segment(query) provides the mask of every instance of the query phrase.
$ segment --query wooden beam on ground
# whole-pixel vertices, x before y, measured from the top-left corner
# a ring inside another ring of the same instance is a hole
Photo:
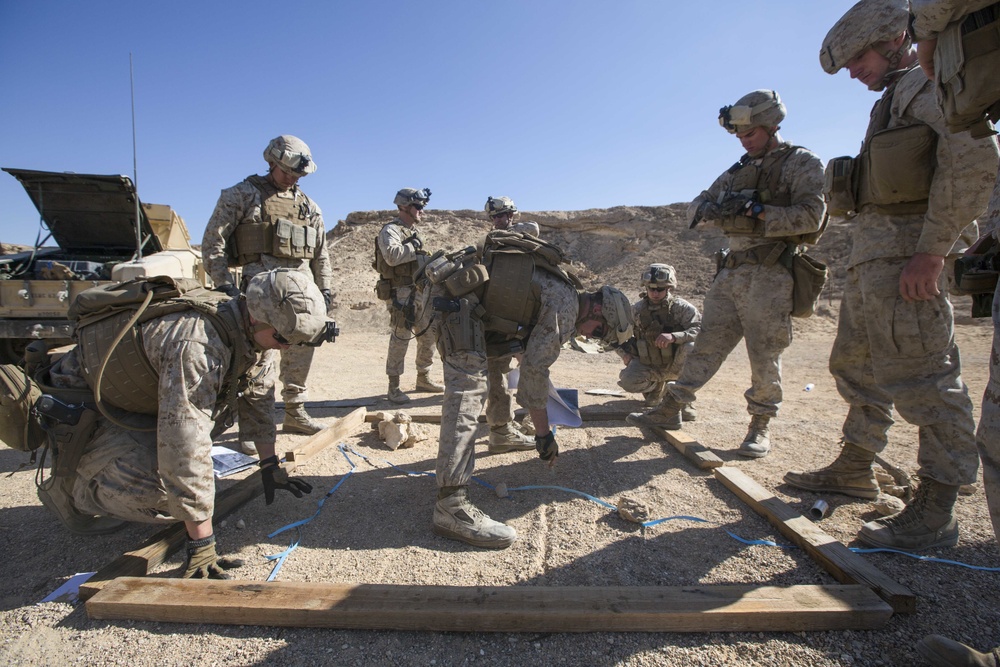
[[[98,570],[89,580],[80,586],[79,593],[80,599],[85,600],[96,594],[110,581],[120,577],[141,577],[147,575],[149,571],[166,561],[175,552],[184,546],[187,534],[183,523],[179,522],[160,530],[135,549],[125,553]],[[263,487],[258,470],[246,478],[218,493],[215,499],[214,523],[220,521],[236,509],[263,492]],[[285,467],[290,470],[293,465]]]
[[[804,517],[735,467],[715,468],[714,474],[719,480],[759,514],[767,519],[787,538],[803,549],[815,560],[840,582],[847,584],[861,584],[869,587],[898,613],[916,613],[916,597],[910,590],[885,575],[866,560],[826,533],[810,520]]]
[[[319,582],[263,582],[142,578],[121,578],[110,584],[85,604],[91,619],[353,629],[481,632],[576,632],[633,631],[652,632],[779,631],[878,629],[892,616],[892,609],[866,587],[850,585],[769,587],[735,585],[676,587],[550,587],[542,586],[476,587],[362,584],[338,584]]]
[[[581,417],[584,422],[616,421],[624,423],[625,418],[630,412],[626,410],[606,409],[601,406],[585,406],[580,409]],[[389,413],[403,412],[410,416],[413,422],[418,423],[440,424],[441,418],[441,413],[415,413],[408,410],[387,409],[381,411]],[[378,411],[368,413],[366,422],[378,422],[376,415]],[[481,423],[486,423],[486,415],[481,415],[477,420]]]
[[[309,401],[305,403],[305,408],[329,409],[333,408],[358,407],[366,407],[375,405],[379,402],[379,398],[359,398],[357,399],[346,399],[319,401]],[[277,411],[283,411],[285,406],[284,402],[279,401],[274,404]]]
[[[360,431],[366,420],[366,411],[365,407],[359,407],[344,417],[336,419],[334,423],[312,436],[304,443],[293,450],[285,453],[285,460],[301,465],[330,445],[337,441],[351,436]]]
[[[697,440],[680,430],[670,431],[657,427],[644,425],[644,428],[648,428],[658,434],[676,449],[684,456],[696,464],[699,469],[714,469],[724,465],[724,461],[709,449],[700,444]]]

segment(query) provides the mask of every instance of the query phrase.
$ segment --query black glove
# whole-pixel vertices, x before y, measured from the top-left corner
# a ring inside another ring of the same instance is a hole
[[[753,206],[753,200],[745,195],[737,194],[731,196],[722,203],[720,207],[720,213],[723,219],[734,216],[740,216],[745,215],[747,210]]]
[[[215,291],[218,291],[224,293],[233,298],[239,297],[241,293],[239,287],[233,284],[226,284],[224,285],[220,285],[215,288]]]
[[[423,247],[422,242],[418,236],[415,235],[408,238],[405,242],[405,244],[411,244],[415,250],[420,251]]]
[[[710,222],[720,219],[720,206],[714,202],[710,201],[704,201],[699,206],[690,225],[691,230],[703,221]]]
[[[325,304],[328,309],[333,302],[334,297],[332,291],[329,289],[322,289],[321,292],[324,298]]]
[[[230,576],[223,571],[243,566],[244,562],[240,559],[221,559],[217,556],[215,535],[194,541],[188,538],[186,547],[187,555],[182,578],[230,579]]]
[[[291,492],[297,499],[312,492],[312,486],[301,479],[289,477],[287,471],[279,466],[276,455],[260,462],[261,470],[261,476],[264,490],[266,506],[272,504],[276,488]]]
[[[535,435],[535,447],[541,460],[546,461],[551,461],[558,457],[559,450],[555,438],[554,432],[551,429],[549,433],[543,436]]]

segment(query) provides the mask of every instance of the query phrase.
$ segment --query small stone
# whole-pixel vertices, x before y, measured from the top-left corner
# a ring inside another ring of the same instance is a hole
[[[236,527],[241,530],[245,528],[246,526],[245,522],[243,519],[239,519],[236,523]]]
[[[219,528],[222,529],[226,528],[227,524],[227,520],[222,520],[219,524]]]

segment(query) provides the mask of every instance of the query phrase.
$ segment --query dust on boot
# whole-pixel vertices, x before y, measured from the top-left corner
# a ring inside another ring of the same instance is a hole
[[[766,415],[752,415],[747,434],[739,447],[738,452],[739,455],[750,458],[763,458],[770,452],[769,427],[770,416]]]
[[[533,436],[527,435],[517,428],[513,421],[502,425],[490,428],[488,451],[492,453],[503,453],[514,451],[535,450],[535,444]]]
[[[410,397],[400,389],[400,376],[389,376],[389,382],[387,396],[388,400],[393,403],[400,404],[406,403],[410,401]]]
[[[287,432],[311,435],[317,433],[327,427],[323,423],[311,418],[306,411],[303,403],[286,403],[283,425],[283,430]]]
[[[630,413],[626,418],[627,423],[640,426],[650,426],[668,430],[678,430],[682,428],[682,404],[679,403],[667,392],[658,406],[650,410],[643,412]]]
[[[917,653],[932,667],[1000,667],[1000,646],[985,654],[966,645],[939,635],[929,635],[917,643]]]
[[[873,499],[878,496],[879,488],[873,469],[875,453],[849,443],[844,442],[838,457],[829,466],[813,471],[790,471],[785,474],[784,481],[797,488],[822,493],[838,493],[858,498]]]
[[[509,547],[516,539],[516,532],[513,528],[492,519],[472,504],[468,497],[468,486],[444,487],[440,489],[433,516],[433,532],[440,536],[461,541],[479,547],[498,549]]]
[[[861,541],[872,546],[907,551],[918,551],[942,547],[949,547],[957,544],[959,535],[958,524],[953,511],[960,487],[944,484],[929,478],[921,478],[919,486],[913,498],[904,510],[894,515],[865,523],[858,535]]]
[[[445,390],[444,386],[433,381],[430,377],[428,371],[419,371],[417,377],[415,388],[416,392],[429,393],[441,393]]]

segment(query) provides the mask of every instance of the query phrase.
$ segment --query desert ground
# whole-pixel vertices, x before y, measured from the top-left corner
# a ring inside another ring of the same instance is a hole
[[[837,581],[801,550],[745,545],[726,534],[790,543],[717,480],[650,433],[612,419],[558,430],[561,457],[551,469],[530,452],[488,455],[483,424],[475,474],[487,485],[564,487],[616,504],[624,494],[648,506],[651,519],[688,514],[710,523],[675,520],[644,529],[580,495],[552,488],[517,491],[502,499],[483,484],[473,487],[473,499],[486,513],[515,527],[520,538],[506,551],[486,551],[438,537],[429,530],[436,488],[432,477],[405,473],[434,471],[437,427],[422,425],[424,438],[411,448],[391,450],[368,427],[307,462],[298,472],[315,487],[303,500],[281,493],[270,507],[258,496],[216,528],[220,553],[243,557],[248,564],[232,573],[244,580],[265,581],[274,565],[264,557],[286,550],[295,531],[269,539],[270,532],[314,514],[327,493],[321,511],[297,534],[300,542],[276,575],[279,581],[492,586],[633,586],[833,584]],[[4,530],[6,572],[0,584],[0,661],[12,665],[253,665],[815,665],[920,665],[913,645],[927,633],[941,633],[985,649],[1000,642],[1000,574],[890,554],[865,555],[872,565],[919,596],[915,615],[894,615],[883,629],[866,631],[683,633],[450,633],[342,630],[90,620],[82,604],[39,601],[76,573],[94,571],[154,533],[158,527],[134,524],[110,536],[87,538],[71,535],[41,506],[34,489],[35,470],[28,454],[0,447],[0,523]],[[784,485],[786,470],[819,467],[835,458],[845,409],[826,366],[836,328],[837,274],[815,317],[795,322],[795,339],[784,358],[785,403],[772,425],[773,452],[765,459],[745,460],[734,453],[748,422],[743,394],[750,378],[745,350],[740,346],[698,397],[698,420],[683,430],[796,509],[805,512],[820,496]],[[387,316],[372,294],[371,241],[385,213],[356,218],[353,230],[330,238],[337,276],[342,337],[319,350],[310,379],[312,414],[327,420],[347,414],[351,408],[319,408],[322,401],[357,399],[371,411],[395,408],[384,399]],[[707,255],[714,237],[677,229],[668,206],[639,222],[582,226],[578,215],[568,231],[555,216],[537,217],[553,236],[590,235],[571,256],[591,285],[607,281],[638,294],[638,267],[657,258],[680,267],[681,294],[700,305],[712,277]],[[614,353],[588,354],[567,348],[551,371],[555,386],[579,389],[581,404],[625,412],[641,408],[637,398],[585,393],[592,390],[615,390],[620,361]],[[1000,558],[980,481],[957,505],[962,537],[957,547],[927,554],[980,567],[1000,568]],[[989,320],[970,320],[968,298],[956,298],[957,337],[976,414],[985,384],[992,331]],[[850,547],[861,524],[878,516],[871,502],[825,495],[833,510],[818,526]],[[884,460],[908,473],[916,471],[916,429],[901,420],[892,429]],[[444,216],[432,222],[439,240],[450,233],[457,248],[465,243],[457,227],[472,224],[470,235],[483,232],[483,225]],[[407,410],[430,413],[440,408],[440,395],[412,393]],[[820,245],[816,254],[833,263],[846,253],[840,244]],[[171,577],[182,564],[178,554],[152,574]],[[305,437],[279,433],[279,452],[291,449]],[[411,352],[403,389],[412,389],[415,376]],[[220,480],[219,489],[237,483],[238,477]],[[234,430],[221,443],[236,446]],[[440,380],[439,359],[432,372]]]

